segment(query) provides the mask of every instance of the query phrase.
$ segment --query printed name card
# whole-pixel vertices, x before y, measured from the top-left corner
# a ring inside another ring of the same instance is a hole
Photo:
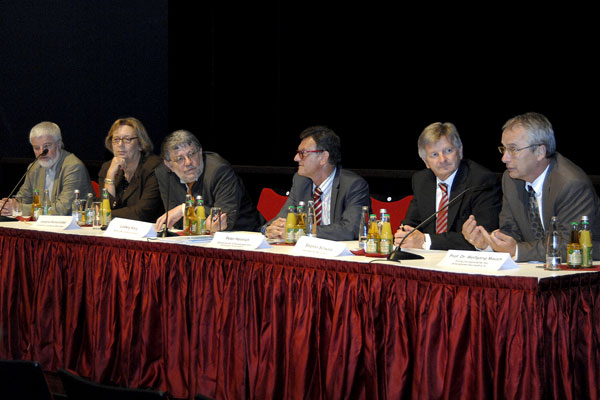
[[[153,238],[157,236],[155,228],[153,223],[139,221],[121,218],[114,218],[110,223],[104,234],[105,237],[132,239]]]
[[[81,229],[81,228],[74,219],[73,216],[64,216],[44,215],[40,215],[37,220],[33,226],[36,228],[43,229],[66,230],[71,229]]]
[[[291,254],[302,256],[319,257],[326,257],[351,256],[352,254],[343,242],[339,242],[323,239],[315,238],[317,237],[302,236],[291,251]]]
[[[437,265],[444,267],[454,267],[476,269],[495,271],[519,268],[517,264],[512,259],[508,253],[487,252],[450,250],[442,261]]]
[[[260,233],[244,232],[216,232],[210,244],[223,248],[247,250],[251,250],[263,248],[272,248],[266,241],[264,236]]]

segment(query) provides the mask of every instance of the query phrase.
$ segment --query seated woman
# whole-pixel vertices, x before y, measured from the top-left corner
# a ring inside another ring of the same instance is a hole
[[[152,153],[153,145],[142,123],[136,119],[131,117],[119,119],[113,123],[105,140],[106,148],[113,153],[114,157],[102,165],[99,174],[99,182],[100,194],[105,187],[109,193],[113,219],[117,217],[150,222],[154,222],[164,211],[154,170],[161,162],[160,158]]]

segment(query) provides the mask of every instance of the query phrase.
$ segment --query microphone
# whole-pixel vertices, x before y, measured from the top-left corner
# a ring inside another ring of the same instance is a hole
[[[391,261],[422,259],[425,257],[417,254],[405,252],[402,251],[401,247],[405,240],[415,231],[416,231],[428,222],[433,218],[440,212],[447,208],[464,195],[467,191],[482,191],[487,190],[493,187],[493,183],[488,183],[477,186],[471,187],[464,190],[457,195],[449,201],[446,205],[435,212],[419,224],[403,238],[399,244],[393,252],[389,255],[387,259]]]
[[[35,158],[34,162],[30,164],[25,173],[18,182],[7,197],[0,208],[0,214],[2,213],[1,212],[4,208],[6,203],[11,197],[19,186],[35,163],[39,160],[39,158],[48,154],[49,150],[46,148]],[[0,221],[6,222],[7,221],[12,221],[16,220],[16,219],[5,217],[0,215]]]

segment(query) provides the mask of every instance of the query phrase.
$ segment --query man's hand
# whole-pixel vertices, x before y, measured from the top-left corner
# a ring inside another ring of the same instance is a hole
[[[402,225],[397,231],[394,236],[394,243],[397,247],[403,239],[402,248],[416,248],[421,249],[425,241],[425,235],[421,232],[408,225]],[[410,234],[411,235],[404,240],[404,238]]]
[[[517,243],[515,239],[510,236],[503,233],[498,230],[496,230],[489,234],[482,227],[478,227],[485,240],[493,249],[494,251],[498,252],[502,252],[509,253],[513,258],[516,253]]]
[[[477,225],[477,222],[474,215],[470,215],[463,225],[462,229],[462,233],[464,237],[467,241],[478,249],[483,249],[487,248],[488,244],[484,237],[483,232],[488,233],[483,227]]]
[[[279,218],[272,222],[266,229],[266,237],[269,239],[285,239],[285,232],[286,218]]]
[[[168,213],[168,224],[167,228],[170,228],[177,222],[181,219],[183,215],[182,206],[178,205],[171,209]],[[157,232],[162,230],[164,225],[167,218],[167,214],[165,213],[157,219],[155,226]]]

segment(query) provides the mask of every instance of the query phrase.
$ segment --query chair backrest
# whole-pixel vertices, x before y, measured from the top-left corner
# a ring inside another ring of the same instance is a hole
[[[52,400],[52,396],[41,367],[39,363],[35,361],[17,360],[0,360],[0,397],[4,399],[31,399]]]
[[[279,212],[287,200],[287,196],[281,195],[277,193],[271,188],[263,188],[260,195],[257,207],[258,210],[268,222],[275,217]]]
[[[408,195],[408,196],[396,201],[391,202],[381,201],[371,197],[371,205],[373,213],[377,214],[379,219],[379,209],[386,209],[390,216],[390,220],[393,233],[395,233],[399,226],[402,220],[404,219],[410,203],[413,197],[412,195]]]
[[[157,391],[145,389],[141,389],[125,388],[100,384],[81,377],[63,369],[59,369],[58,373],[66,393],[69,400],[98,400],[102,399],[117,400],[138,400],[167,399],[166,393],[161,391]]]
[[[96,199],[99,199],[100,195],[99,188],[99,183],[93,180],[91,181],[94,191],[95,191],[95,195]]]

